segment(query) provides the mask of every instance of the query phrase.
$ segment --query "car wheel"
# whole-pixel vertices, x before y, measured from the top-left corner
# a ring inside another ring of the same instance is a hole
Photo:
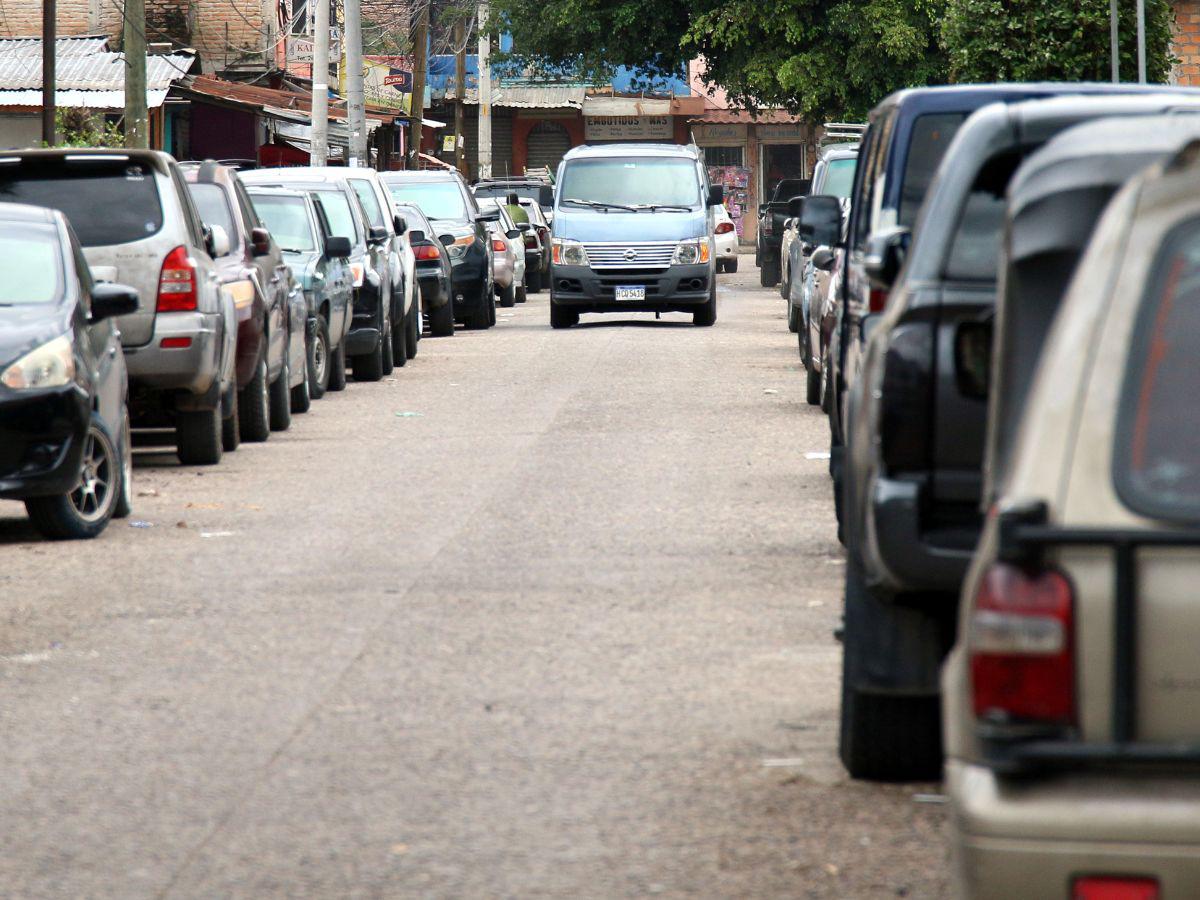
[[[275,382],[271,385],[269,399],[269,423],[271,431],[285,431],[290,428],[292,411],[290,381],[290,366],[285,350],[285,356],[281,370]]]
[[[870,673],[882,664],[886,667],[891,656],[910,652],[910,644],[927,641],[941,643],[937,621],[924,610],[898,604],[867,587],[861,567],[851,552],[846,569],[842,692],[839,743],[839,756],[852,778],[887,781],[938,780],[943,770],[939,697],[914,695],[873,685]]]
[[[402,314],[399,322],[392,322],[390,340],[394,365],[398,368],[404,367],[411,356],[408,345],[408,324],[411,317],[411,310],[409,315]]]
[[[500,299],[499,306],[506,308],[512,308],[516,302],[516,288],[511,284],[506,288],[502,288],[500,292]]]
[[[717,316],[717,291],[715,279],[710,286],[710,291],[708,300],[701,306],[697,308],[693,314],[693,324],[697,326],[707,327],[715,324]]]
[[[523,285],[517,289],[515,297],[516,303],[521,304],[526,303],[528,298],[528,289],[526,285]]]
[[[774,287],[779,283],[780,277],[778,266],[769,262],[763,262],[760,268],[760,285],[763,287]]]
[[[535,294],[540,292],[543,288],[543,274],[540,270],[536,270],[531,273],[527,271],[525,288],[527,292]]]
[[[418,352],[421,329],[421,316],[418,305],[415,301],[405,319],[405,346],[407,358],[414,359]]]
[[[800,319],[799,312],[795,306],[788,300],[788,313],[787,318],[789,331],[798,334],[800,331]]]
[[[310,392],[312,399],[321,399],[328,389],[331,357],[330,344],[327,321],[323,315],[318,315],[316,333],[308,348],[308,356],[307,363]]]
[[[222,455],[222,426],[221,407],[219,403],[214,409],[196,412],[181,412],[176,414],[176,430],[177,454],[181,462],[186,465],[213,465],[220,462]]]
[[[790,306],[790,300],[789,296],[791,275],[789,271],[786,275],[782,273],[782,264],[781,267],[781,273],[779,283],[779,291],[782,298],[789,301]]]
[[[343,337],[343,343],[330,353],[328,366],[329,370],[327,388],[328,392],[339,392],[345,389],[347,383],[345,346]]]
[[[31,498],[25,501],[27,512],[36,529],[48,539],[92,539],[103,531],[115,513],[121,495],[123,463],[117,445],[108,434],[98,416],[93,415],[84,443],[84,450],[79,481],[75,488],[67,494],[49,497]]]
[[[726,261],[725,271],[728,273],[737,273],[738,269],[738,260],[736,257]]]
[[[251,379],[241,391],[237,400],[240,437],[244,442],[262,442],[267,440],[270,434],[270,406],[265,343],[266,336],[264,331],[264,347],[261,349],[254,373]]]
[[[551,327],[555,329],[566,329],[579,323],[579,314],[578,312],[562,306],[555,302],[553,292],[551,292],[550,299],[550,319]]]
[[[290,402],[292,412],[298,414],[306,413],[310,410],[312,401],[311,380],[311,371],[308,363],[311,353],[310,343],[306,338],[305,357],[306,355],[305,376],[297,386],[290,388]]]
[[[429,311],[430,327],[431,336],[436,337],[453,336],[455,328],[453,304],[452,299],[448,299],[443,305],[434,307]]]
[[[352,357],[350,362],[354,380],[362,382],[377,382],[382,378],[383,370],[383,338],[373,351],[368,353]]]
[[[384,376],[390,375],[394,370],[396,366],[394,347],[394,330],[390,320],[384,322],[384,327],[381,332],[380,341],[381,373]],[[404,365],[406,359],[399,364]]]
[[[119,450],[122,471],[121,488],[114,514],[114,518],[126,518],[132,513],[133,501],[133,481],[132,466],[133,460],[131,430],[129,414],[127,408],[123,415]]]
[[[465,325],[468,330],[483,330],[489,328],[493,323],[493,318],[495,314],[495,307],[494,298],[491,287],[485,284],[482,290],[482,297],[476,309],[465,318]]]

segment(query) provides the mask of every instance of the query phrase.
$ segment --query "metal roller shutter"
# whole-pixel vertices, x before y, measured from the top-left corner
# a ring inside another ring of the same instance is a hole
[[[512,163],[513,141],[513,115],[511,110],[492,107],[492,176],[510,174]],[[467,106],[464,128],[465,132],[464,138],[468,168],[473,178],[478,176],[478,106]]]
[[[531,168],[547,166],[552,172],[556,170],[562,158],[571,147],[570,135],[562,125],[552,121],[544,121],[537,124],[531,131],[528,138],[526,167]]]

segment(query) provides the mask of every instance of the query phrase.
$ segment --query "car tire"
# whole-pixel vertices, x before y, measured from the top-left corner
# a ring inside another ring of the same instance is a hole
[[[229,400],[227,406],[223,401],[221,409],[222,416],[221,425],[221,441],[223,451],[227,453],[235,452],[241,444],[238,408],[238,392],[235,386],[230,386],[228,393]],[[226,406],[229,410],[226,416]]]
[[[529,275],[527,272],[526,287],[528,293],[536,294],[541,292],[545,286],[545,275],[542,271],[538,270]]]
[[[344,340],[336,349],[331,352],[329,359],[327,387],[327,392],[339,392],[345,390],[347,383],[345,345]]]
[[[266,441],[270,434],[270,403],[265,341],[267,336],[264,331],[264,346],[260,352],[252,378],[240,392],[237,401],[238,408],[237,415],[241,440],[250,443],[260,443]]]
[[[223,450],[221,406],[209,410],[194,412],[181,412],[176,414],[176,433],[177,455],[183,465],[214,465],[220,462]]]
[[[488,314],[488,328],[497,325],[497,306],[495,297],[493,292],[489,292],[488,297],[486,302]]]
[[[46,538],[57,540],[94,538],[104,531],[119,505],[122,488],[122,461],[118,443],[109,435],[98,415],[93,414],[86,436],[80,482],[72,491],[62,495],[32,498],[25,501],[27,512],[35,528]]]
[[[443,305],[434,307],[429,311],[430,331],[432,337],[444,337],[453,336],[455,329],[453,303],[452,299],[448,299]]]
[[[528,296],[528,289],[527,285],[522,285],[516,292],[515,299],[517,304],[523,304],[527,302]]]
[[[693,324],[697,326],[706,327],[714,325],[717,318],[717,291],[715,281],[710,287],[710,292],[708,300],[701,306],[697,307],[693,315]]]
[[[408,338],[407,338],[409,315],[402,314],[399,322],[393,322],[391,326],[390,341],[393,364],[394,368],[402,368],[407,364],[409,357]]]
[[[728,273],[737,273],[738,269],[738,262],[737,258],[732,258],[734,259],[727,260],[725,264],[725,271]]]
[[[310,409],[312,401],[311,382],[311,375],[308,363],[310,349],[306,340],[305,355],[305,376],[300,383],[290,389],[290,401],[292,413],[297,414],[307,413]]]
[[[351,368],[355,381],[364,382],[377,382],[383,377],[383,343],[388,339],[382,336],[376,347],[369,353],[351,357]]]
[[[787,319],[789,332],[799,334],[801,322],[801,318],[797,309],[788,299],[788,312]]]
[[[774,287],[780,282],[780,276],[778,266],[769,262],[764,262],[760,268],[760,285],[763,287]]]
[[[285,357],[280,371],[275,381],[270,387],[269,398],[269,423],[271,431],[280,432],[288,430],[291,424],[292,414],[291,391],[289,384],[290,378],[290,367],[285,348]]]
[[[380,344],[381,372],[382,376],[389,376],[396,367],[394,340],[394,328],[390,321],[385,322],[383,330],[381,331]],[[406,359],[399,364],[405,364]]]
[[[404,334],[406,355],[409,360],[414,359],[418,353],[421,333],[421,316],[418,305],[415,301],[404,319]]]
[[[579,314],[577,311],[567,308],[555,303],[553,293],[551,291],[550,302],[550,324],[553,329],[567,329],[579,323]]]
[[[118,501],[113,514],[113,518],[126,518],[132,513],[133,505],[133,479],[132,470],[133,454],[131,430],[129,414],[127,408],[123,417],[119,451],[121,455],[122,477],[121,490],[118,496]]]
[[[923,609],[899,605],[867,586],[862,570],[851,552],[846,569],[842,691],[839,740],[839,756],[852,778],[880,781],[936,781],[942,774],[942,752],[940,702],[937,696],[918,695],[867,685],[872,671],[893,654],[905,652],[910,642],[926,640],[941,641],[936,620]]]
[[[511,284],[507,287],[501,289],[499,296],[499,306],[506,308],[511,308],[515,306],[516,302],[516,288]]]
[[[786,300],[790,303],[789,293],[791,285],[790,284],[791,276],[790,269],[786,277],[782,273],[782,265],[779,283],[779,290],[781,298]]]
[[[482,298],[476,309],[465,317],[465,327],[469,330],[485,330],[493,324],[495,305],[492,289],[488,285],[484,285],[482,292]]]
[[[318,315],[316,333],[307,347],[306,365],[311,396],[313,400],[321,399],[328,390],[331,357],[329,333],[327,321],[323,315]]]

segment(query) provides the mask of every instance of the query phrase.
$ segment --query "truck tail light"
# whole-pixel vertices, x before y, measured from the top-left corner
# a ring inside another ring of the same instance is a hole
[[[885,309],[888,297],[888,291],[876,288],[869,289],[868,305],[870,313],[877,313],[881,312]]]
[[[774,231],[774,222],[771,215],[767,214],[762,220],[761,230],[764,235],[771,235]]]
[[[1098,876],[1077,877],[1072,886],[1071,900],[1160,900],[1160,891],[1158,881],[1152,878],[1140,877]]]
[[[492,241],[492,247],[494,251],[502,253],[508,251],[508,244],[503,240],[495,237]]]
[[[974,713],[980,719],[1002,723],[1075,724],[1073,628],[1073,592],[1064,574],[1054,570],[1029,571],[1010,564],[996,563],[984,573],[976,598],[970,630],[972,688]]]
[[[415,259],[418,260],[436,260],[440,257],[437,247],[431,244],[419,244],[412,247]]]
[[[198,309],[198,301],[196,277],[196,263],[190,256],[184,246],[178,246],[168,253],[161,268],[156,308],[158,312],[187,311],[194,311]]]
[[[933,427],[933,393],[929,367],[933,356],[933,328],[926,322],[909,322],[897,326],[890,337],[884,363],[878,402],[881,461],[890,473],[928,468]]]
[[[734,231],[734,227],[732,223],[728,222],[721,222],[716,226],[715,231],[716,234],[726,234]]]

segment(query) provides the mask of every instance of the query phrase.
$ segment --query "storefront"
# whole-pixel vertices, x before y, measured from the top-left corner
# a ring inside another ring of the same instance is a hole
[[[790,123],[756,124],[755,129],[759,147],[758,176],[759,196],[765,200],[773,195],[776,185],[785,178],[804,178],[811,174],[809,155],[810,144],[809,129],[799,122]]]
[[[733,221],[740,240],[746,240],[747,220],[754,218],[750,199],[753,193],[751,178],[752,169],[748,164],[746,149],[749,125],[736,123],[711,123],[707,124],[694,124],[691,129],[693,141],[702,149],[710,180],[715,185],[723,185],[725,193],[725,205]]]

